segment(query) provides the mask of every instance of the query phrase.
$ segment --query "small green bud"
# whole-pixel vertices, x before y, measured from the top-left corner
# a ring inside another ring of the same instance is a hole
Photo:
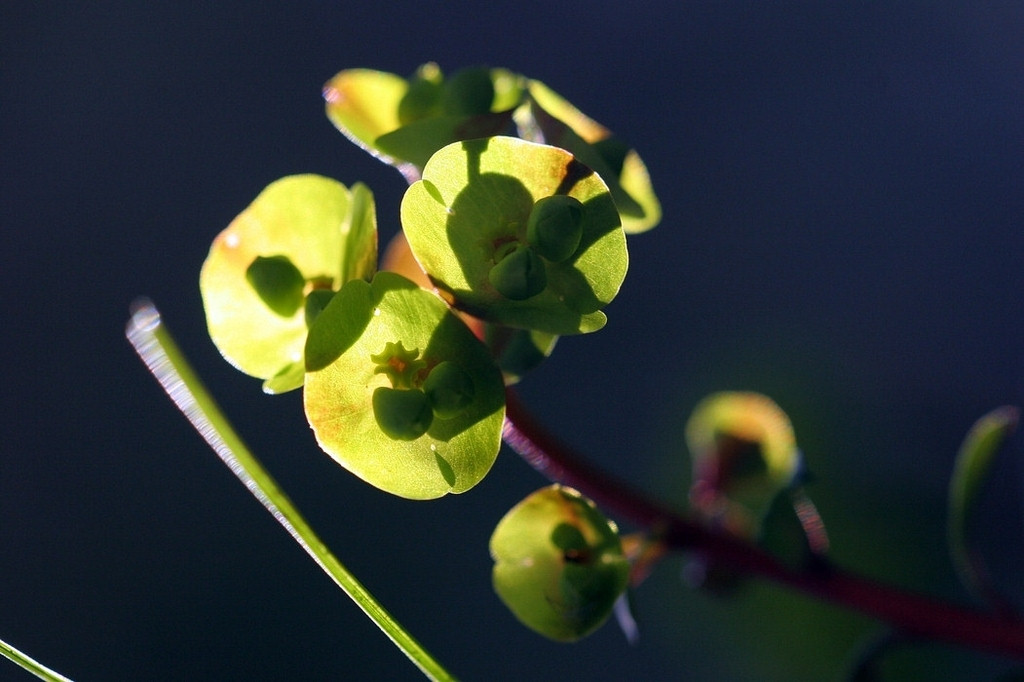
[[[327,305],[337,292],[331,289],[314,289],[306,296],[304,309],[306,326],[311,327],[313,323],[320,313]]]
[[[405,125],[432,115],[440,102],[442,91],[440,84],[422,77],[415,77],[409,81],[409,86],[407,91],[400,101],[398,107],[398,117],[401,124]]]
[[[454,116],[473,116],[489,113],[495,96],[494,85],[488,68],[479,67],[460,70],[444,83],[442,106],[446,114]]]
[[[372,396],[372,402],[375,418],[382,431],[392,439],[410,441],[419,438],[429,429],[433,416],[430,404],[424,392],[418,389],[404,390],[387,387],[377,387]]]
[[[488,278],[490,282],[500,294],[511,300],[525,300],[543,291],[547,285],[546,269],[542,259],[531,249],[524,246],[520,246],[507,255],[489,271]]]
[[[573,197],[566,195],[554,195],[540,199],[534,205],[527,223],[527,240],[539,254],[553,262],[559,263],[569,259],[576,251],[581,241],[584,210],[582,203]]]
[[[305,285],[305,279],[302,274],[286,255],[265,256],[257,256],[247,269],[245,275],[246,279],[267,306],[277,314],[283,317],[290,317],[296,313],[303,304],[303,289]]]
[[[434,415],[443,419],[448,419],[459,415],[472,403],[474,396],[474,388],[472,379],[469,374],[457,364],[451,361],[446,361],[437,365],[429,374],[422,387],[433,410]]]

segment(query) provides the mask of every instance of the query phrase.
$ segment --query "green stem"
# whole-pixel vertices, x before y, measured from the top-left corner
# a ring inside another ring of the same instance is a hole
[[[70,679],[46,667],[12,646],[1,640],[0,641],[0,654],[19,665],[25,670],[33,674],[40,679],[50,682],[71,682]]]
[[[453,676],[424,649],[338,560],[318,537],[296,508],[235,432],[162,323],[157,309],[149,301],[142,301],[134,306],[125,334],[138,354],[178,408],[223,461],[247,488],[327,574],[428,678],[435,680],[455,680]]]

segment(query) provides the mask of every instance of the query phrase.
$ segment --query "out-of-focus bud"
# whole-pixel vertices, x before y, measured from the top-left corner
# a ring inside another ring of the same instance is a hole
[[[751,537],[756,535],[763,517],[777,494],[791,484],[799,466],[800,458],[791,424],[786,414],[770,399],[763,395],[750,392],[720,392],[705,398],[697,407],[687,423],[686,440],[693,459],[693,483],[690,493],[691,504],[705,519],[742,536]]]

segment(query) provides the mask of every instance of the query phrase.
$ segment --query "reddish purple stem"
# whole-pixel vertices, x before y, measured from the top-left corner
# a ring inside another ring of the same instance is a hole
[[[748,574],[772,580],[796,590],[877,618],[906,633],[1018,659],[1024,660],[1024,621],[967,609],[932,598],[912,593],[852,574],[831,565],[817,565],[799,569],[789,567],[754,545],[728,534],[708,528],[653,500],[640,490],[596,468],[546,431],[521,403],[513,391],[509,390],[503,438],[506,443],[537,470],[553,481],[576,488],[613,516],[624,519],[657,535],[672,549],[698,552],[711,560]]]

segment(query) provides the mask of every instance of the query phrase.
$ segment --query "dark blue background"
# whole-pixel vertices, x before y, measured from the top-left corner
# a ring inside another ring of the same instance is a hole
[[[996,405],[1021,402],[1024,389],[1024,244],[1024,11],[1017,2],[651,2],[630,8],[623,2],[209,3],[201,9],[168,2],[5,3],[0,11],[0,296],[5,357],[0,442],[0,636],[77,680],[134,679],[416,679],[416,671],[304,555],[211,454],[138,363],[122,334],[130,300],[147,293],[245,437],[337,554],[430,650],[463,679],[835,679],[877,625],[759,584],[724,603],[687,590],[678,580],[679,559],[668,561],[636,595],[642,642],[629,648],[613,623],[575,647],[553,644],[516,625],[490,590],[487,538],[506,509],[545,481],[507,451],[478,489],[430,504],[393,499],[352,478],[315,448],[296,394],[271,399],[220,359],[205,333],[196,277],[211,240],[267,183],[285,174],[314,171],[375,190],[383,234],[394,234],[403,180],[338,135],[323,115],[320,86],[341,68],[367,67],[404,73],[431,59],[448,69],[487,62],[539,78],[633,143],[646,160],[666,213],[657,231],[630,239],[631,273],[602,333],[562,340],[554,357],[523,384],[522,394],[555,430],[606,467],[682,505],[688,480],[680,426],[698,398],[717,389],[754,389],[771,395],[789,412],[818,481],[811,490],[830,526],[837,560],[860,571],[966,602],[944,556],[944,495],[955,449],[972,420]],[[982,533],[998,578],[1021,598],[1021,468],[1010,455],[1000,462]],[[924,647],[896,656],[889,671],[903,679],[991,675],[1005,663]],[[0,679],[28,678],[0,661]]]

